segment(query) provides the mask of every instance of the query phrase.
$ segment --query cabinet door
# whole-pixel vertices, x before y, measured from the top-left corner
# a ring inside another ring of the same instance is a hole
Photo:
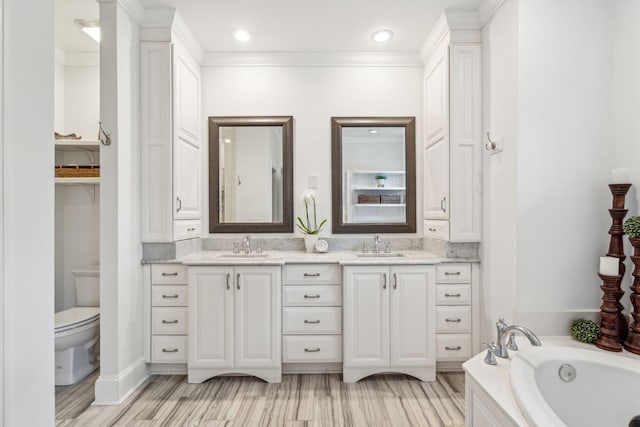
[[[201,163],[200,146],[201,148],[200,113],[200,69],[198,65],[180,43],[175,43],[173,47],[173,189],[174,219],[201,219],[200,167]]]
[[[443,44],[436,51],[425,67],[424,86],[425,136],[424,170],[425,176],[423,199],[424,203],[424,219],[449,219],[449,185],[449,45]]]
[[[447,140],[443,138],[430,145],[425,147],[424,160],[425,181],[424,182],[424,219],[449,219],[449,145]]]
[[[233,301],[234,297],[233,284],[233,269],[229,267],[190,267],[188,273],[188,289],[189,309],[188,322],[189,346],[188,357],[190,367],[199,367],[222,368],[232,367],[233,359]]]
[[[343,304],[344,366],[349,367],[380,367],[389,366],[389,267],[367,266],[345,266],[343,275],[344,279],[343,291],[344,295]]]
[[[390,354],[392,366],[422,366],[435,364],[435,268],[426,266],[393,266],[390,270],[391,275],[390,288]]]
[[[281,362],[281,267],[235,267],[235,274],[235,367],[249,367],[256,368],[277,367]]]

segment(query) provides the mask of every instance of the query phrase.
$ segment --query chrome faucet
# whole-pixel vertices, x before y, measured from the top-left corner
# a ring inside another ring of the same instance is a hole
[[[380,253],[380,251],[379,244],[381,243],[381,239],[379,235],[375,235],[374,238],[374,244],[372,252],[378,254],[376,253]]]
[[[250,236],[248,235],[244,237],[245,253],[245,254],[249,254],[252,252],[251,247],[251,243]]]
[[[542,344],[536,335],[530,330],[522,326],[516,325],[507,325],[501,317],[496,324],[497,334],[497,339],[494,352],[496,357],[509,358],[508,349],[517,350],[517,346],[516,346],[513,333],[509,334],[507,333],[514,331],[520,332],[527,337],[532,346],[541,346]],[[508,338],[509,342],[505,343],[505,336]]]

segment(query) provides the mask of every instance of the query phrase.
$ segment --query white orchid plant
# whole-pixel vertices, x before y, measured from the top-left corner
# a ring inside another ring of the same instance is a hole
[[[317,208],[315,196],[310,190],[303,195],[303,200],[305,207],[305,220],[298,215],[296,225],[304,234],[311,235],[316,235],[320,232],[327,221],[326,219],[322,220],[318,226],[317,219]]]

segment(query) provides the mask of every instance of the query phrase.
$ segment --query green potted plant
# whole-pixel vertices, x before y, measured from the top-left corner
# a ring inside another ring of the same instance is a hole
[[[640,239],[640,216],[631,216],[624,222],[623,227],[624,232],[627,234],[630,240],[635,239]]]
[[[376,182],[378,187],[384,187],[385,181],[387,178],[387,176],[383,174],[377,174],[375,177]]]
[[[318,225],[317,218],[317,208],[315,196],[312,192],[306,192],[303,198],[303,200],[305,207],[305,220],[298,215],[296,225],[304,234],[305,247],[307,252],[313,252],[318,238],[318,234],[328,220],[324,219]]]

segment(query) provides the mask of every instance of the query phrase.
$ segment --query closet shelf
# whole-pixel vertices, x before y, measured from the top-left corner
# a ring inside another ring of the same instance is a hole
[[[54,140],[55,144],[55,149],[59,151],[87,151],[98,152],[100,149],[100,141],[96,140]]]
[[[100,181],[100,177],[76,177],[72,178],[55,178],[54,181],[56,185],[76,185],[80,184],[91,185],[99,185]]]

